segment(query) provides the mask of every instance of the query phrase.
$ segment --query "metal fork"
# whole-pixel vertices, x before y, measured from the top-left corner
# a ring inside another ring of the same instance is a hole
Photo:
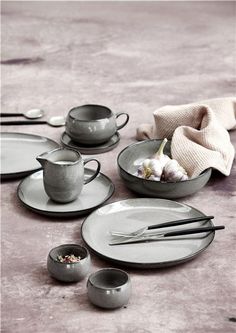
[[[110,232],[111,236],[116,237],[123,238],[129,238],[138,237],[142,235],[148,230],[163,228],[173,226],[175,226],[187,224],[202,221],[207,221],[214,218],[214,216],[201,216],[199,217],[198,217],[183,219],[167,222],[162,223],[153,225],[146,226],[139,229],[133,232],[129,232],[113,231]]]
[[[127,239],[113,241],[108,244],[110,245],[119,245],[136,243],[140,243],[150,241],[156,241],[160,239],[161,238],[170,237],[177,236],[194,234],[212,232],[218,230],[226,229],[225,228],[225,226],[213,226],[209,227],[201,227],[189,229],[185,229],[177,230],[171,232],[159,233],[156,234],[151,236],[147,235],[145,235],[141,237],[135,237]]]

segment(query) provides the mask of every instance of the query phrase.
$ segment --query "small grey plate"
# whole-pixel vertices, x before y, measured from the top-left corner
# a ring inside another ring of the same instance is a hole
[[[212,232],[205,235],[178,236],[168,240],[164,239],[150,242],[110,246],[111,237],[110,232],[116,230],[127,232],[132,232],[142,227],[154,224],[186,218],[201,216],[206,215],[190,206],[170,200],[145,198],[139,199],[129,199],[112,203],[104,206],[91,213],[84,221],[82,225],[82,237],[87,246],[98,255],[106,259],[122,265],[140,268],[158,268],[170,266],[185,262],[195,257],[208,247],[214,238],[215,232]],[[204,224],[204,226],[213,226],[212,221],[206,222],[196,222],[189,225],[162,229],[162,231],[197,227]]]
[[[84,154],[97,154],[104,153],[113,149],[117,146],[120,140],[120,136],[118,132],[115,133],[110,140],[103,144],[101,144],[97,146],[88,146],[80,145],[73,141],[71,139],[66,133],[67,132],[64,132],[61,137],[61,141],[64,146],[77,150],[81,153]]]
[[[56,203],[49,198],[45,192],[43,182],[43,171],[41,170],[20,181],[17,191],[18,197],[23,204],[28,208],[38,213],[49,216],[62,217],[66,217],[84,215],[91,212],[96,208],[100,206],[111,197],[114,192],[114,185],[108,177],[101,173],[92,181],[83,187],[83,189],[79,197],[75,201],[64,204]],[[88,177],[92,175],[94,171],[89,169],[85,168],[85,177]]]
[[[40,136],[31,134],[24,133],[6,132],[2,132],[0,136],[1,140],[1,171],[1,179],[9,179],[13,178],[22,177],[37,170],[41,169],[41,166],[35,158],[42,153],[59,147],[59,144],[52,140],[45,137]]]

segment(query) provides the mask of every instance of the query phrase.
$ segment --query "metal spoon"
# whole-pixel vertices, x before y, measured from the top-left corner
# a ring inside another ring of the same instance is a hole
[[[44,111],[40,109],[31,109],[23,113],[0,113],[0,117],[9,117],[22,116],[28,119],[33,119],[42,118],[40,117],[44,116]]]
[[[27,120],[8,121],[4,121],[0,122],[1,125],[30,125],[43,124],[47,124],[54,127],[59,127],[65,125],[65,117],[61,116],[53,116],[46,121],[44,120],[35,120],[37,121],[31,120],[27,121]]]

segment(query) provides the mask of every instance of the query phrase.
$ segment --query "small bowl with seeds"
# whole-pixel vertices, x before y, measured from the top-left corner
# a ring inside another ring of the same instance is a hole
[[[54,248],[49,252],[47,260],[47,268],[50,275],[54,278],[60,281],[65,282],[79,282],[85,278],[89,271],[91,262],[90,257],[88,250],[84,247],[80,245],[76,244],[64,244]]]

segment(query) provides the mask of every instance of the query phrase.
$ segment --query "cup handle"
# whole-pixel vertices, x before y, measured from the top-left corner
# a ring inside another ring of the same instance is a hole
[[[84,184],[88,184],[90,182],[99,174],[101,166],[100,162],[97,159],[93,158],[86,158],[88,159],[84,159],[84,164],[85,166],[88,162],[95,161],[96,161],[98,165],[97,164],[97,168],[93,175],[89,178],[85,180],[84,179]]]
[[[121,125],[117,126],[117,130],[120,130],[122,128],[128,123],[129,119],[129,115],[127,113],[121,112],[122,113],[117,113],[116,115],[116,119],[122,115],[125,115],[126,117],[125,121]]]

